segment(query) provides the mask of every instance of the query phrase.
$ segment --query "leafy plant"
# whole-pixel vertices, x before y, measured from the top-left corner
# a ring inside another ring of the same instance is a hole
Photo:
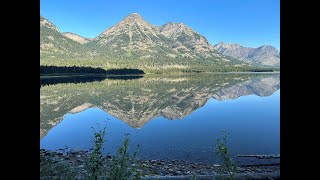
[[[235,163],[233,162],[230,154],[231,154],[229,147],[227,145],[227,135],[229,135],[230,134],[225,132],[222,138],[218,138],[216,141],[216,155],[222,159],[223,163],[222,167],[224,171],[226,171],[228,172],[230,176],[230,180],[233,180],[236,172],[237,172],[237,167]]]
[[[106,126],[104,126],[101,130],[99,125],[98,123],[96,128],[93,127],[94,131],[94,134],[92,142],[94,146],[93,149],[92,153],[91,153],[89,161],[87,164],[87,166],[89,170],[89,179],[93,179],[97,180],[98,178],[98,176],[101,172],[102,163],[103,159],[102,150],[103,152],[103,144],[105,141],[104,139],[106,131]]]
[[[114,157],[111,167],[110,173],[109,174],[108,179],[113,180],[126,180],[132,177],[132,178],[137,180],[141,179],[142,175],[141,173],[137,171],[136,154],[137,156],[139,145],[137,147],[132,157],[131,155],[130,155],[128,150],[129,148],[129,134],[126,134],[123,142],[121,147],[118,148],[118,152],[117,153]]]

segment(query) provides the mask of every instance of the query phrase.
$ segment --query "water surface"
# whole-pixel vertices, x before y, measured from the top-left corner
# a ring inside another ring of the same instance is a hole
[[[215,162],[213,150],[216,139],[224,134],[220,131],[227,131],[230,135],[228,144],[232,151],[233,155],[240,154],[280,154],[280,148],[280,81],[279,74],[262,75],[256,74],[201,74],[199,75],[163,76],[147,75],[143,77],[122,79],[116,78],[98,78],[94,81],[79,81],[75,83],[56,80],[49,83],[42,82],[40,98],[40,144],[41,148],[56,150],[63,147],[90,149],[93,129],[97,123],[102,124],[107,121],[107,131],[106,142],[104,151],[113,153],[120,144],[126,133],[130,133],[131,151],[137,144],[141,144],[138,157],[152,159],[182,159],[200,162]]]

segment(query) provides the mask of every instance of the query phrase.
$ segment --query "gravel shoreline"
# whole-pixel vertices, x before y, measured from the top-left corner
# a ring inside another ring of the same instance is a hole
[[[189,162],[182,160],[144,160],[142,159],[131,165],[137,167],[138,171],[142,173],[147,176],[157,177],[159,179],[185,179],[183,178],[189,179],[194,175],[199,179],[215,179],[216,176],[222,177],[228,173],[222,170],[221,165],[217,164],[209,165],[211,164]],[[77,179],[87,176],[86,162],[91,154],[87,151],[79,150],[72,150],[64,153],[42,149],[40,149],[40,157],[44,157],[50,160],[51,163],[57,165],[68,165],[76,175]],[[239,178],[242,179],[241,176],[245,175],[246,179],[250,179],[249,176],[255,177],[260,174],[264,177],[270,176],[269,180],[270,179],[278,179],[274,177],[280,177],[280,165],[270,165],[266,166],[238,166],[238,174]],[[103,165],[107,170],[110,165],[112,161],[112,155],[106,155],[103,159]],[[57,170],[52,172],[51,177],[58,177],[61,173]],[[146,177],[143,179],[154,179]],[[40,179],[48,179],[43,177]]]

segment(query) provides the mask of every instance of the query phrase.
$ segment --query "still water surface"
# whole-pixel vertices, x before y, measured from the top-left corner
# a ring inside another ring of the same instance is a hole
[[[132,152],[137,144],[141,144],[138,157],[150,159],[182,159],[199,162],[211,162],[215,161],[213,150],[215,139],[223,135],[222,130],[230,133],[228,144],[233,154],[280,154],[280,74],[263,75],[217,74],[215,75],[160,76],[147,76],[136,78],[121,79],[113,78],[95,78],[93,82],[88,78],[81,80],[59,81],[59,79],[42,79],[40,99],[40,148],[55,150],[66,147],[73,148],[90,149],[93,129],[98,124],[107,123],[107,132],[104,153],[114,153],[116,149],[121,143],[126,133],[130,134]]]

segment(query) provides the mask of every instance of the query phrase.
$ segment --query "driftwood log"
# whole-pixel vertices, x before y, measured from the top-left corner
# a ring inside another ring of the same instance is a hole
[[[253,157],[259,159],[276,159],[280,158],[280,155],[238,155],[235,157],[251,157],[252,158]]]

